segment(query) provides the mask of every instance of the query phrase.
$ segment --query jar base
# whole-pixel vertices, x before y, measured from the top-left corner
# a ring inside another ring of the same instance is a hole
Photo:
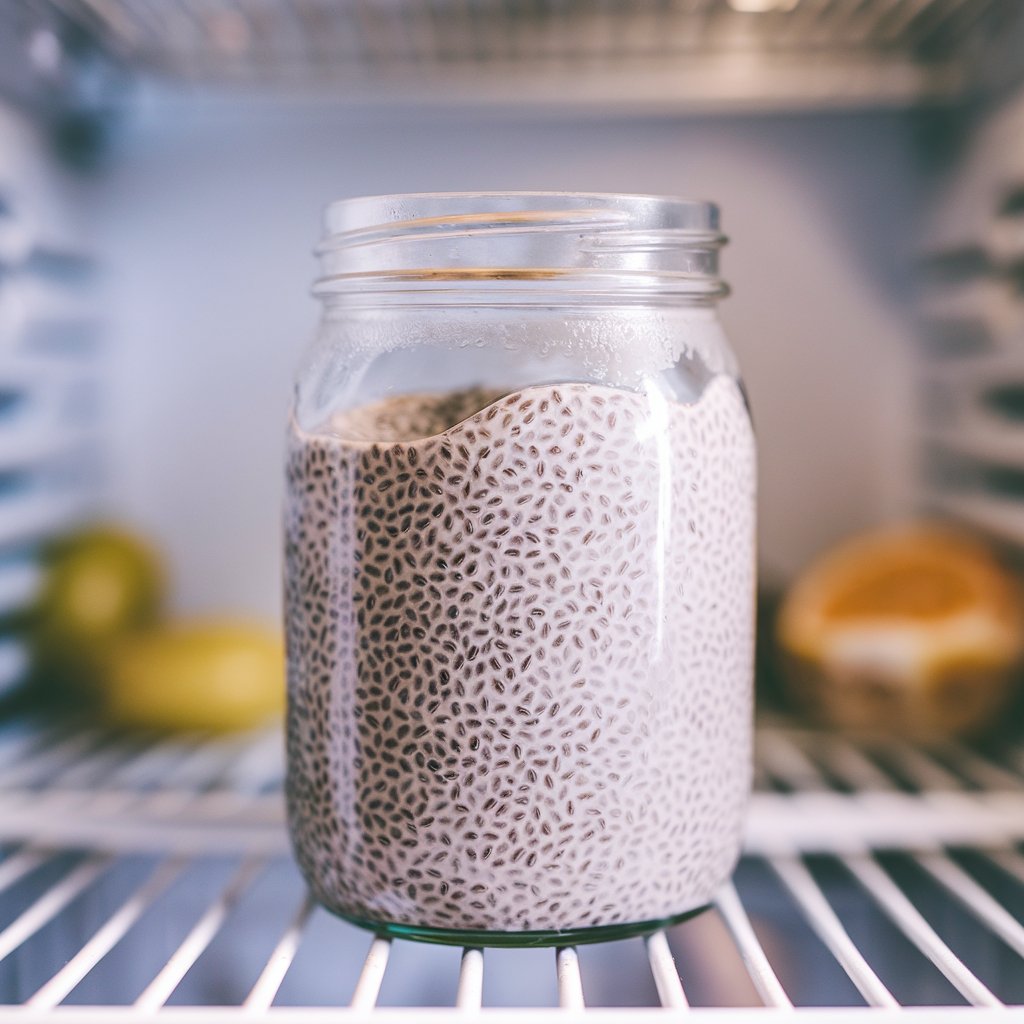
[[[384,937],[437,944],[473,947],[523,948],[530,947],[559,947],[615,941],[649,934],[687,921],[705,912],[712,905],[708,903],[682,913],[654,920],[561,930],[549,930],[506,932],[483,930],[444,929],[365,920],[335,911],[330,911],[350,923]]]

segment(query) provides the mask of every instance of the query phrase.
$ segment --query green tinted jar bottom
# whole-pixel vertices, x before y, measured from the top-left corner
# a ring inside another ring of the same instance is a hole
[[[710,903],[680,914],[655,920],[562,930],[503,932],[496,931],[443,929],[365,920],[341,914],[336,915],[349,922],[383,937],[455,946],[515,948],[540,947],[560,947],[614,941],[651,934],[694,918],[709,909]]]

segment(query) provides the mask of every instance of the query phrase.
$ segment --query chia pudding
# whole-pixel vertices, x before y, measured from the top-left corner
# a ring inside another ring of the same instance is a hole
[[[297,859],[318,901],[351,919],[419,928],[502,933],[572,930],[664,920],[704,906],[734,867],[749,780],[754,579],[755,449],[745,401],[735,380],[720,374],[689,405],[655,393],[576,383],[528,387],[510,394],[476,389],[442,395],[404,395],[338,414],[318,432],[292,425],[287,476],[288,811]]]

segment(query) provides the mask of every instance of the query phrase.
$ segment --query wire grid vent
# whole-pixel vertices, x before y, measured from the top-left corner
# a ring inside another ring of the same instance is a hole
[[[72,527],[88,513],[96,499],[99,425],[97,362],[99,325],[94,293],[94,267],[82,229],[68,215],[73,193],[69,177],[54,166],[43,131],[12,108],[0,103],[0,298],[0,701],[21,684],[28,669],[28,654],[21,633],[43,583],[37,555],[40,543]],[[6,25],[8,11],[0,14],[0,38]],[[0,66],[7,51],[0,47]]]
[[[208,1020],[353,1018],[382,1005],[402,1021],[446,1019],[441,1006],[476,1010],[495,1019],[521,1020],[559,1005],[579,1017],[600,1006],[607,1021],[636,1020],[636,1014],[714,1006],[717,1020],[756,1021],[791,1007],[814,1007],[814,1020],[847,1016],[859,1006],[875,1021],[918,1005],[928,1021],[997,1018],[1024,1001],[1024,858],[1017,848],[1024,835],[1024,746],[985,755],[954,742],[924,751],[889,743],[857,746],[838,737],[774,728],[759,733],[758,789],[750,813],[746,856],[711,911],[653,937],[574,949],[462,950],[375,938],[311,906],[288,855],[280,791],[281,745],[278,734],[226,741],[125,739],[87,731],[60,731],[21,724],[7,726],[0,741],[0,1020],[143,1020],[158,1009],[165,1020]]]
[[[964,86],[966,66],[982,42],[1020,10],[1013,0],[539,0],[526,4],[497,0],[359,0],[341,5],[330,0],[184,0],[144,3],[125,0],[50,0],[53,6],[94,33],[129,64],[185,80],[299,84],[316,89],[335,84],[361,99],[388,97],[565,102],[643,100],[676,103],[812,102],[902,101],[950,95]]]
[[[992,219],[977,228],[980,241],[933,254],[924,264],[921,308],[925,349],[922,364],[922,456],[926,472],[924,500],[927,506],[974,526],[1024,552],[1024,156],[1015,153],[1016,159],[1001,171],[1009,181],[992,200]]]

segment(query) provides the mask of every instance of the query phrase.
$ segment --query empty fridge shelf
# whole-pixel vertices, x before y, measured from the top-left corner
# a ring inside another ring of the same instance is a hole
[[[758,787],[751,805],[746,853],[734,879],[704,916],[644,939],[560,950],[456,950],[374,938],[310,904],[288,852],[281,796],[282,746],[278,733],[227,739],[130,737],[18,720],[0,730],[0,1020],[136,1021],[159,1011],[164,1020],[216,1020],[358,1018],[371,1009],[389,1006],[385,1020],[445,1020],[444,1006],[479,1012],[496,1020],[521,1020],[560,1005],[563,1019],[578,1019],[598,1007],[609,1022],[686,1009],[730,1021],[758,1021],[795,1006],[811,1019],[857,1016],[858,1005],[878,1021],[916,1006],[928,1021],[1001,1018],[1007,1006],[1024,1004],[1024,816],[1024,746],[1010,745],[984,753],[954,741],[920,750],[885,741],[859,744],[834,736],[772,724],[759,730]]]
[[[525,6],[494,0],[336,4],[319,0],[238,3],[216,0],[141,5],[120,0],[49,0],[51,15],[70,19],[128,68],[184,82],[245,84],[373,102],[389,99],[551,105],[579,104],[596,106],[641,104],[668,110],[727,107],[884,105],[953,99],[968,91],[978,74],[977,44],[1007,34],[1019,11],[1010,0],[916,0],[895,4],[856,0],[717,0],[574,3],[546,0]]]

